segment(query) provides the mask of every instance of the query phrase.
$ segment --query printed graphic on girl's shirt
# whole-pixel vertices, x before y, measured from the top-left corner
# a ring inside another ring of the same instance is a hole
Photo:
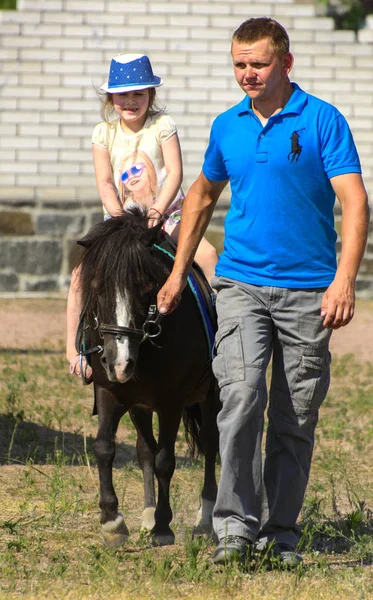
[[[157,191],[158,185],[155,167],[149,156],[143,150],[138,150],[135,154],[131,153],[127,154],[123,160],[120,179],[118,186],[121,202],[125,208],[128,200],[150,207],[154,204],[157,196]]]
[[[118,188],[122,205],[126,206],[127,199],[149,207],[153,205],[157,197],[157,189],[158,187],[157,176],[153,162],[148,155],[142,150],[138,150],[134,156],[132,152],[126,155],[123,160],[120,179],[118,184]]]

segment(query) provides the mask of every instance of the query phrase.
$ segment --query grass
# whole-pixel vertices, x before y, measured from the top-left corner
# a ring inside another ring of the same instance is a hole
[[[0,0],[0,10],[16,10],[17,6],[17,0]]]
[[[202,479],[201,462],[187,459],[182,434],[177,441],[178,465],[172,483],[173,528],[176,534],[175,547],[152,548],[147,537],[139,533],[142,502],[142,478],[135,456],[135,437],[128,417],[123,419],[118,432],[118,450],[115,463],[114,479],[120,506],[130,531],[130,541],[118,551],[105,548],[100,536],[98,498],[98,475],[92,450],[97,418],[91,416],[93,390],[68,375],[62,348],[48,353],[45,345],[28,353],[8,351],[0,354],[0,577],[0,600],[52,598],[76,600],[112,597],[116,599],[197,599],[304,600],[325,599],[368,600],[373,598],[373,494],[371,461],[373,453],[373,364],[361,364],[351,355],[332,362],[332,385],[320,415],[312,472],[300,522],[302,532],[300,546],[306,560],[294,573],[270,569],[269,561],[258,559],[243,570],[237,565],[220,570],[210,564],[210,557],[214,544],[210,539],[192,538],[190,532],[198,506]]]

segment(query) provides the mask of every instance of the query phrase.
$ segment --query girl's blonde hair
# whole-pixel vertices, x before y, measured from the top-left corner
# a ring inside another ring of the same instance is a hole
[[[102,120],[109,124],[114,122],[120,118],[114,110],[112,95],[111,93],[97,91],[102,102],[102,106],[100,112]],[[156,92],[155,88],[147,88],[149,91],[149,102],[146,117],[164,113],[164,109],[160,108],[156,103]]]

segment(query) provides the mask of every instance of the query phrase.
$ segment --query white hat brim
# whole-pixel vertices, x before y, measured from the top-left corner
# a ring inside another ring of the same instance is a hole
[[[160,79],[159,83],[154,83],[146,85],[131,85],[119,87],[109,87],[108,81],[100,87],[100,90],[104,91],[104,92],[113,94],[114,93],[120,93],[125,92],[138,91],[142,90],[161,86],[164,83],[162,79]]]

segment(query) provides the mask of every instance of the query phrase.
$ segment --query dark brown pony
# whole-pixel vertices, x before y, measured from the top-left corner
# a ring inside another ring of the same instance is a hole
[[[144,479],[144,506],[142,528],[150,530],[154,545],[174,544],[174,535],[170,527],[172,516],[169,498],[170,484],[175,467],[175,441],[182,417],[187,425],[186,429],[205,455],[205,471],[201,505],[195,527],[197,532],[211,532],[212,510],[216,496],[215,463],[218,446],[216,420],[219,404],[216,383],[211,370],[210,348],[205,334],[204,323],[192,290],[187,286],[176,310],[162,319],[150,307],[155,307],[157,293],[172,269],[172,256],[162,249],[166,237],[158,227],[148,229],[146,213],[138,209],[96,225],[80,242],[84,249],[79,268],[84,309],[82,313],[84,332],[80,337],[80,343],[93,368],[95,406],[98,416],[98,431],[94,446],[100,478],[100,501],[102,532],[107,546],[118,546],[126,540],[128,533],[123,517],[118,511],[118,500],[113,487],[112,468],[115,452],[115,436],[120,419],[128,410],[137,431],[137,452]],[[158,415],[159,433],[157,442],[153,434],[152,412]],[[158,496],[156,501],[154,475],[158,485]]]

